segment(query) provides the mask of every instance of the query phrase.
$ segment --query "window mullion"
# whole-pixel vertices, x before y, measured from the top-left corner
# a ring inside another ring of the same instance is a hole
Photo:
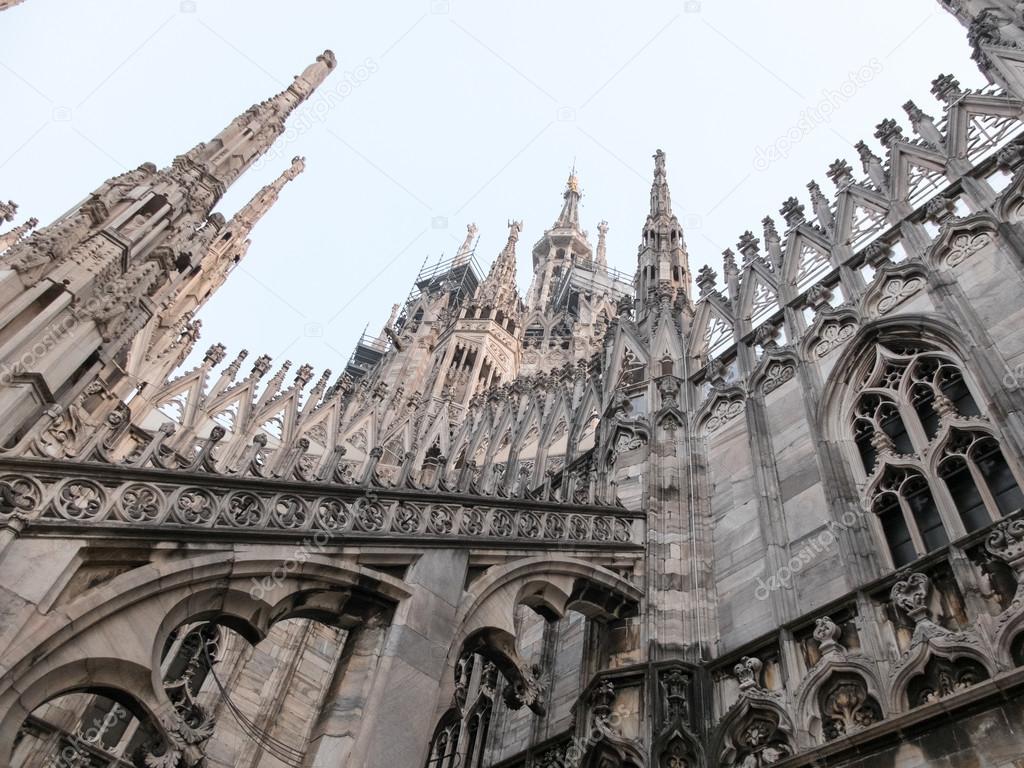
[[[898,493],[897,496],[903,516],[918,556],[919,558],[928,552],[922,536],[918,528],[916,520],[910,507],[902,493]]]
[[[975,463],[972,457],[968,454],[965,458],[965,463],[969,469],[971,475],[976,487],[984,502],[990,518],[995,520],[1001,517],[998,505],[984,476]]]

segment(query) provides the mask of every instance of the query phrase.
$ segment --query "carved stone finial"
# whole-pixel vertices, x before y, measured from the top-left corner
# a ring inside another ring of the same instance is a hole
[[[224,360],[226,352],[226,346],[220,343],[215,343],[206,352],[204,356],[204,361],[208,362],[212,366],[218,365]]]
[[[1001,521],[991,532],[986,540],[985,546],[987,551],[1006,562],[1024,579],[1024,520],[1020,519]]]
[[[759,240],[755,238],[752,232],[748,230],[743,233],[737,242],[737,247],[744,258],[745,263],[750,262],[758,256],[759,252]]]
[[[800,203],[796,197],[789,197],[782,205],[780,209],[780,213],[784,218],[788,227],[792,228],[805,221],[805,206]]]
[[[734,253],[731,249],[727,249],[722,253],[723,259],[723,270],[727,283],[727,285],[732,276],[736,275],[738,270]]]
[[[963,95],[959,82],[952,74],[940,74],[931,82],[931,93],[946,104],[951,105]]]
[[[0,223],[12,221],[18,209],[18,205],[14,202],[9,200],[7,203],[0,201]]]
[[[750,657],[744,656],[733,668],[734,674],[739,683],[741,692],[761,689],[760,674],[764,664],[756,657]]]
[[[816,311],[820,311],[829,303],[833,296],[833,292],[821,283],[816,283],[809,288],[806,295],[808,301]]]
[[[770,349],[778,346],[777,341],[780,335],[780,331],[777,325],[769,320],[759,325],[755,333],[755,342],[764,349]]]
[[[1017,140],[1005,146],[998,151],[997,156],[998,165],[1002,168],[1012,173],[1024,162],[1024,145]]]
[[[888,118],[883,120],[877,125],[874,135],[886,148],[891,149],[896,142],[905,141],[902,128],[898,125],[894,119]]]
[[[704,265],[698,272],[696,282],[702,296],[708,295],[715,289],[717,277],[717,273],[708,265]]]
[[[816,619],[813,637],[819,644],[820,652],[824,655],[845,650],[838,642],[841,635],[841,629],[828,615],[820,618]]]
[[[838,157],[828,168],[827,175],[837,188],[841,188],[846,185],[854,181],[852,174],[853,170],[852,166],[844,159]]]
[[[918,623],[922,620],[928,618],[928,600],[931,588],[931,583],[927,576],[921,573],[913,573],[906,577],[896,582],[891,589],[890,598],[896,606],[908,614],[912,621]]]
[[[886,264],[891,263],[892,254],[892,250],[890,246],[880,241],[874,241],[865,250],[865,258],[868,264],[876,269]]]
[[[955,217],[955,205],[954,201],[940,195],[931,199],[927,204],[925,209],[927,218],[933,221],[941,226],[951,219]]]
[[[868,172],[869,164],[873,162],[881,163],[881,159],[876,155],[864,141],[858,141],[855,145],[856,149],[864,167],[865,172]]]
[[[252,375],[258,378],[260,378],[265,375],[269,371],[271,364],[271,359],[269,355],[263,354],[255,362],[252,369]]]
[[[592,713],[596,719],[603,719],[608,717],[612,711],[612,706],[615,700],[615,689],[614,685],[611,681],[606,679],[599,682],[590,695],[590,701],[592,708]]]
[[[297,371],[295,378],[295,382],[296,386],[303,387],[311,380],[313,373],[313,367],[308,364],[303,364]]]

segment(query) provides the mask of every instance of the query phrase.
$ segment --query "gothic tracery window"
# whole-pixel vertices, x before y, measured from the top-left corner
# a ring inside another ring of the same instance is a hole
[[[902,566],[1024,505],[1016,468],[1008,463],[993,428],[968,384],[962,365],[951,355],[927,345],[878,344],[873,358],[854,380],[858,386],[849,414],[849,427],[865,482],[867,506],[886,545],[894,568]]]

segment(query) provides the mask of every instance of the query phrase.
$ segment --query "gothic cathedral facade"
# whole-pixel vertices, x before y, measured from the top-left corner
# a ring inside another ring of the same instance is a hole
[[[525,297],[516,290],[522,222],[509,221],[507,242],[486,270],[478,267],[473,224],[456,256],[422,269],[377,336],[364,334],[340,376],[210,346],[196,368],[181,370],[199,338],[198,312],[245,256],[253,228],[305,166],[298,157],[229,220],[212,210],[231,184],[274,145],[292,112],[330,76],[337,60],[326,50],[287,87],[160,169],[150,162],[107,181],[54,223],[18,222],[14,203],[0,204],[0,273],[0,767],[155,768],[676,768],[1024,766],[1024,12],[1015,0],[938,0],[964,27],[989,88],[968,91],[950,74],[933,80],[934,105],[904,104],[911,134],[887,118],[858,150],[862,173],[840,158],[827,168],[832,194],[810,181],[806,206],[793,196],[724,254],[723,274],[690,268],[685,234],[672,208],[666,154],[655,152],[649,214],[640,231],[635,275],[609,268],[603,220],[593,244],[580,219],[578,179],[569,177],[556,220],[531,247],[532,279]]]

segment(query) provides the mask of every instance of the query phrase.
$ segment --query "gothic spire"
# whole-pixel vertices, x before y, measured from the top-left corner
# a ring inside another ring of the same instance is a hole
[[[651,190],[650,215],[652,219],[663,215],[672,216],[670,191],[668,186],[665,162],[665,153],[659,148],[654,155],[655,163],[654,177]]]
[[[296,155],[292,160],[290,165],[272,182],[264,186],[252,197],[248,203],[235,213],[228,225],[229,230],[237,231],[240,236],[245,237],[256,223],[266,214],[277,200],[281,192],[287,183],[293,180],[305,170],[305,158]]]
[[[666,170],[666,155],[660,148],[654,155],[655,165],[650,200],[650,212],[645,222],[636,278],[637,301],[642,309],[662,284],[667,284],[675,297],[678,291],[690,297],[690,272],[682,228],[672,209]]]
[[[284,90],[273,97],[251,107],[236,118],[210,141],[198,145],[175,161],[176,165],[195,163],[200,165],[226,189],[259,157],[266,152],[285,129],[285,120],[296,107],[306,100],[336,66],[336,58],[330,50],[326,50],[311,64]]]
[[[522,226],[522,221],[509,221],[509,236],[505,246],[493,263],[487,276],[478,289],[476,301],[480,305],[503,311],[508,315],[515,314],[520,303],[516,283],[516,245]]]

